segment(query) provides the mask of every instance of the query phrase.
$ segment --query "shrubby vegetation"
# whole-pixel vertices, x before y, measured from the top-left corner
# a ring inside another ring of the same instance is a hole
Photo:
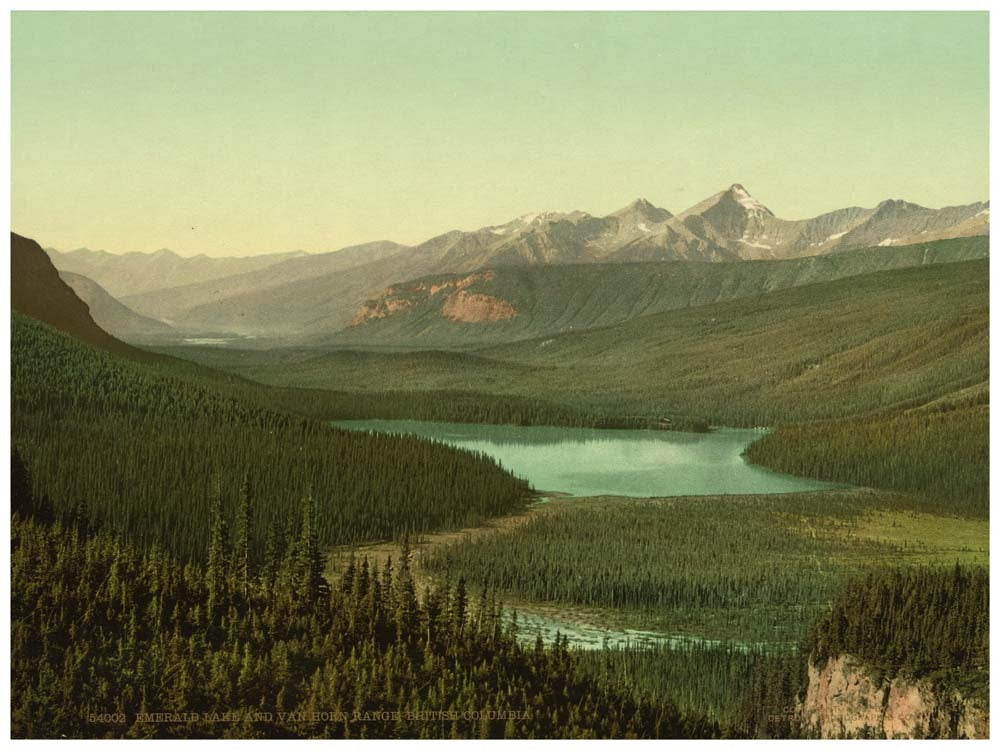
[[[36,479],[39,493],[51,497],[54,508],[63,514],[82,504],[89,519],[99,527],[124,532],[131,542],[145,548],[157,543],[182,559],[201,559],[208,542],[207,519],[212,476],[218,476],[226,509],[231,513],[244,478],[253,489],[251,555],[260,560],[271,532],[280,534],[301,496],[310,490],[322,510],[316,531],[324,545],[398,537],[410,532],[466,526],[523,507],[530,487],[498,467],[492,459],[415,438],[337,431],[320,422],[265,408],[243,396],[246,386],[200,383],[161,374],[154,366],[133,363],[93,349],[28,318],[14,316],[12,364],[12,435]]]

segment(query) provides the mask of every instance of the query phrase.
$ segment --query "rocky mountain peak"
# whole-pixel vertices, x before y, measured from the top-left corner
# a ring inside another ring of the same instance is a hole
[[[620,219],[630,219],[652,223],[659,223],[665,221],[673,216],[671,212],[667,210],[656,206],[644,198],[639,197],[624,208],[610,215]]]
[[[773,217],[773,212],[762,203],[755,198],[739,183],[734,183],[727,191],[728,195],[746,210],[752,213],[766,214]]]

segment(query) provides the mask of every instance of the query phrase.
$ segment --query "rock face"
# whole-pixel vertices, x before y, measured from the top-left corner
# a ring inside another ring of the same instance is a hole
[[[434,298],[443,292],[451,292],[441,297],[440,312],[442,316],[454,321],[466,323],[479,323],[511,319],[518,311],[507,301],[492,295],[465,291],[475,283],[492,281],[496,274],[490,270],[454,278],[445,278],[434,281],[417,281],[385,288],[379,297],[365,302],[354,315],[350,326],[358,326],[370,321],[384,319],[395,313],[403,311]]]
[[[471,293],[461,290],[448,296],[442,308],[442,314],[449,319],[466,323],[478,323],[505,320],[513,317],[518,313],[507,301],[488,295]]]
[[[843,655],[819,665],[808,664],[808,692],[798,707],[801,722],[824,738],[883,736],[887,738],[956,738],[983,739],[989,736],[989,709],[956,693],[943,694],[926,681],[899,676],[891,680],[876,679],[851,655]]]

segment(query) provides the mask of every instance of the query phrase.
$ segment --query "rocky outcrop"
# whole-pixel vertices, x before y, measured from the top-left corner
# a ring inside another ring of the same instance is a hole
[[[369,300],[360,307],[352,319],[350,326],[356,326],[372,320],[382,319],[394,313],[412,306],[414,304],[412,300],[404,298],[393,298],[384,292],[383,297],[373,300]],[[391,292],[391,287],[386,292]]]
[[[954,692],[938,690],[927,681],[898,676],[890,680],[876,677],[851,655],[843,655],[818,665],[809,664],[807,693],[797,708],[801,723],[824,738],[883,736],[887,738],[959,738],[980,739],[989,737],[989,708]]]
[[[452,292],[444,296],[440,311],[442,316],[454,321],[469,323],[489,322],[508,319],[517,315],[517,310],[508,302],[492,295],[466,292],[469,287],[479,282],[488,282],[495,278],[494,271],[485,271],[462,276],[391,286],[384,289],[379,297],[366,301],[355,314],[350,326],[357,326],[373,320],[384,319],[395,313],[414,307],[444,292]]]
[[[517,312],[514,307],[504,300],[488,295],[471,293],[461,290],[449,295],[442,308],[442,315],[452,320],[467,323],[474,323],[491,322],[509,319],[515,316]]]

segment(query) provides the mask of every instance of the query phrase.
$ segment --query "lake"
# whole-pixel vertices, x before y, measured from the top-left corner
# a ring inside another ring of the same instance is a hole
[[[749,444],[765,434],[759,430],[722,429],[706,433],[641,430],[617,430],[444,423],[403,420],[360,420],[335,422],[335,426],[346,429],[415,435],[491,456],[509,471],[528,480],[538,491],[560,492],[576,496],[617,495],[639,497],[734,494],[784,493],[826,489],[841,486],[777,473],[748,463],[741,454]]]

